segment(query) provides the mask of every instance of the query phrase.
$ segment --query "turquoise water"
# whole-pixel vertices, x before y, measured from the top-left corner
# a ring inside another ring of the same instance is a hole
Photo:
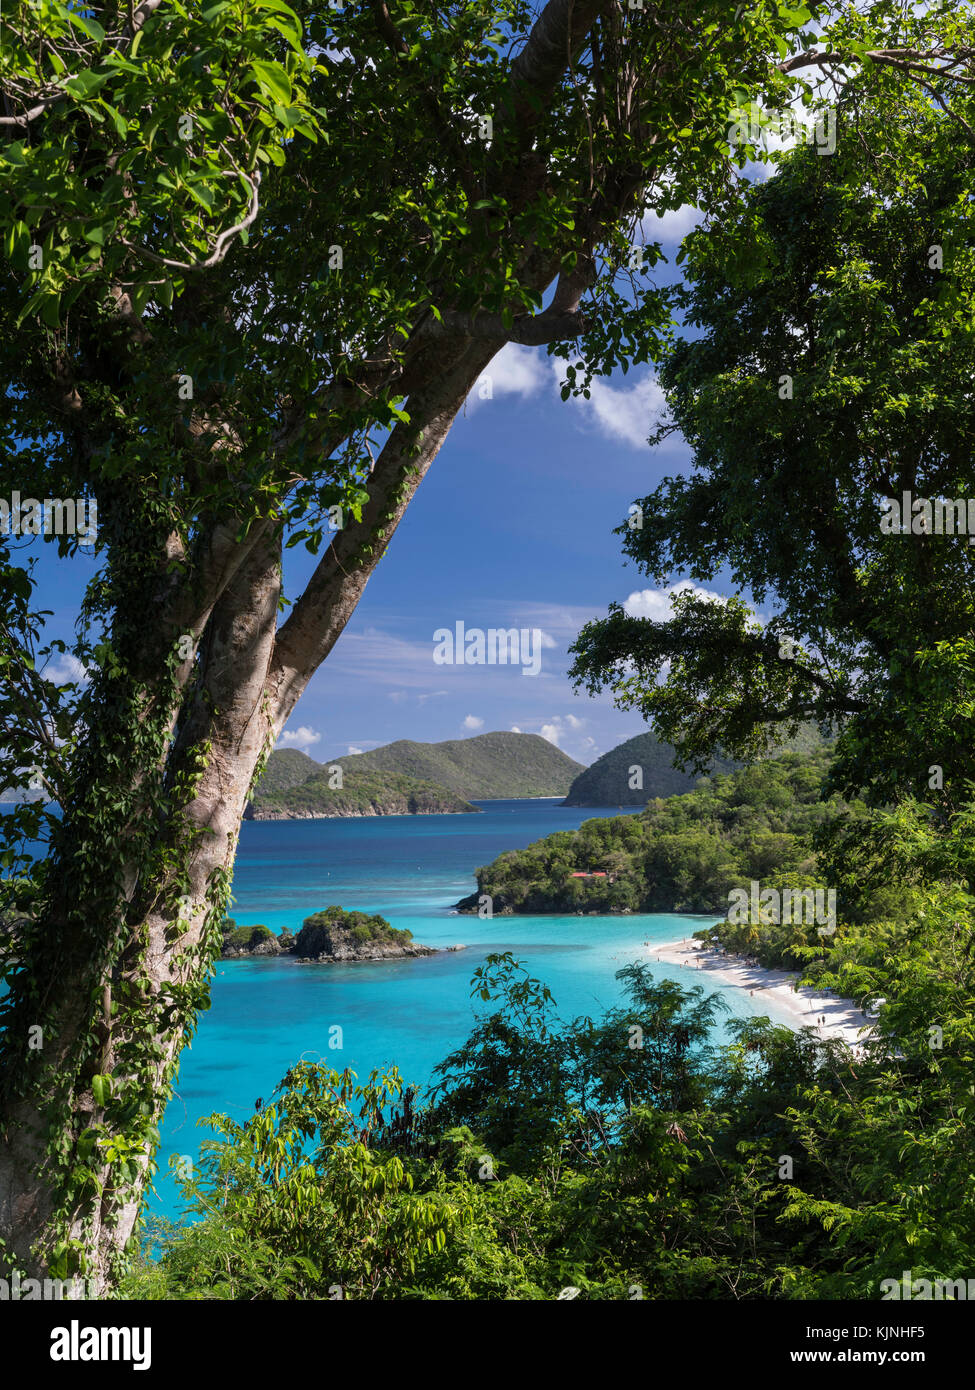
[[[504,850],[518,848],[558,829],[574,829],[586,819],[621,814],[617,811],[560,807],[557,800],[481,801],[482,814],[243,823],[235,874],[233,915],[239,924],[298,929],[305,916],[330,904],[384,914],[396,927],[409,927],[418,943],[436,946],[463,944],[464,950],[415,960],[353,965],[299,965],[290,959],[221,961],[212,986],[212,1004],[182,1060],[175,1095],[165,1114],[152,1212],[177,1216],[177,1190],[165,1171],[172,1153],[193,1158],[209,1131],[196,1125],[199,1118],[219,1110],[241,1122],[253,1113],[257,1097],[267,1099],[288,1067],[302,1057],[356,1070],[363,1079],[372,1068],[395,1062],[407,1082],[426,1084],[437,1062],[466,1038],[474,1020],[469,977],[489,952],[510,950],[550,987],[562,1016],[598,1015],[622,997],[614,972],[630,961],[647,958],[644,943],[681,938],[715,919],[673,914],[636,916],[498,917],[490,921],[452,912],[452,904],[475,888],[474,871]],[[740,1016],[758,1012],[745,991],[709,984],[709,991],[722,994]],[[701,983],[696,971],[660,964],[654,972],[687,985]],[[343,1049],[329,1049],[331,1026],[341,1026]]]

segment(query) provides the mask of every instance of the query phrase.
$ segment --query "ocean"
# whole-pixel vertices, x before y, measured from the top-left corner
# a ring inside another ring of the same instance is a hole
[[[286,1070],[299,1058],[323,1061],[338,1070],[351,1066],[363,1080],[373,1068],[395,1063],[407,1083],[427,1084],[437,1063],[466,1039],[476,1016],[469,980],[489,952],[510,951],[551,989],[559,1013],[567,1019],[584,1014],[596,1017],[622,999],[616,970],[647,955],[644,943],[663,942],[690,934],[716,918],[673,914],[618,916],[501,916],[488,920],[454,912],[451,905],[475,888],[474,871],[504,850],[519,848],[556,830],[575,829],[586,819],[622,814],[616,809],[562,808],[557,799],[483,801],[481,814],[248,822],[242,825],[230,913],[238,923],[297,931],[305,917],[329,905],[384,914],[396,928],[409,927],[417,943],[439,947],[463,944],[464,950],[419,959],[344,965],[299,965],[290,958],[221,961],[213,981],[211,1009],[201,1017],[191,1048],[184,1050],[174,1096],[165,1112],[155,1189],[148,1211],[175,1219],[180,1211],[177,1186],[167,1171],[171,1154],[195,1160],[201,1140],[212,1136],[197,1121],[216,1111],[241,1122],[254,1113],[256,1099],[267,1101]],[[707,991],[722,994],[739,1017],[759,1012],[745,991],[708,982]],[[688,985],[702,983],[693,970],[655,963],[655,973]],[[342,1050],[328,1047],[333,1026],[341,1027]]]

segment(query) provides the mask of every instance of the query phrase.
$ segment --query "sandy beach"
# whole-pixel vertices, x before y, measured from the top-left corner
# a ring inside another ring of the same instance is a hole
[[[871,1020],[847,1000],[806,987],[795,990],[792,983],[798,978],[797,973],[763,968],[740,957],[728,956],[688,937],[684,940],[650,945],[646,948],[650,959],[711,974],[724,983],[748,990],[757,1005],[763,999],[780,1015],[785,1015],[794,1028],[813,1027],[822,1038],[840,1038],[852,1047],[860,1043],[871,1026]]]

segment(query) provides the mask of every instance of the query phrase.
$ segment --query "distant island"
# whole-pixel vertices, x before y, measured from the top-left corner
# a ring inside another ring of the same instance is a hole
[[[370,915],[360,911],[348,911],[336,905],[331,905],[305,919],[297,936],[287,932],[278,936],[265,925],[238,927],[233,919],[226,919],[223,929],[223,944],[221,954],[223,959],[266,957],[289,955],[301,963],[348,963],[435,955],[437,950],[413,942],[412,933],[407,929],[394,928],[382,915]]]
[[[401,740],[366,753],[350,755],[323,765],[297,750],[273,751],[262,776],[255,786],[245,818],[259,820],[388,815],[452,814],[478,812],[471,799],[547,797],[565,796],[583,767],[548,741],[535,734],[495,732],[432,744]]]
[[[837,798],[823,799],[823,786],[831,755],[826,747],[811,753],[790,753],[728,773],[702,779],[697,789],[664,799],[654,798],[639,814],[586,821],[575,831],[558,831],[519,850],[502,853],[492,863],[477,870],[477,891],[455,905],[460,912],[476,912],[482,895],[490,896],[494,915],[657,912],[726,913],[729,891],[760,879],[766,884],[787,875],[789,887],[811,886],[816,862],[811,835],[827,816],[845,807]],[[863,808],[854,802],[845,809],[857,815]]]
[[[653,797],[666,797],[692,790],[701,774],[684,772],[673,766],[674,748],[648,731],[628,740],[603,755],[574,779],[563,804],[568,807],[644,806]],[[741,764],[715,757],[707,770],[712,774],[734,771]]]
[[[262,820],[313,819],[335,817],[476,813],[480,809],[435,783],[393,773],[382,774],[360,769],[346,769],[343,761],[342,786],[333,786],[334,778],[325,768],[313,772],[300,784],[256,795],[244,818]],[[271,760],[279,755],[272,752]]]
[[[608,807],[644,806],[653,798],[677,795],[691,790],[698,784],[701,774],[683,771],[674,767],[674,746],[659,740],[652,732],[645,732],[619,745],[599,758],[575,778],[563,803],[567,807]],[[815,725],[801,726],[795,736],[783,739],[769,756],[790,752],[811,753],[824,746],[824,740]],[[738,770],[744,764],[724,757],[714,757],[707,766],[706,775],[713,776]]]

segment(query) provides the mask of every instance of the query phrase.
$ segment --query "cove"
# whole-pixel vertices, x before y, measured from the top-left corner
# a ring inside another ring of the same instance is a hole
[[[646,958],[645,942],[667,942],[713,922],[717,915],[521,916],[485,919],[453,913],[452,904],[475,888],[474,871],[504,850],[520,848],[556,830],[575,830],[585,819],[621,815],[620,809],[565,808],[555,799],[478,801],[482,814],[243,822],[230,913],[241,924],[297,929],[306,916],[330,904],[385,915],[395,927],[408,927],[418,943],[439,947],[463,944],[465,949],[422,959],[346,965],[299,965],[291,958],[218,962],[210,1011],[202,1015],[192,1046],[183,1053],[175,1092],[164,1117],[155,1192],[147,1198],[147,1212],[175,1219],[180,1213],[178,1189],[167,1169],[172,1154],[195,1162],[201,1141],[214,1136],[196,1121],[216,1111],[241,1122],[253,1114],[258,1097],[266,1101],[289,1066],[302,1057],[340,1069],[350,1066],[363,1078],[374,1068],[395,1063],[406,1081],[426,1086],[437,1063],[467,1037],[475,1017],[469,978],[488,953],[510,950],[551,989],[561,1016],[599,1015],[623,997],[614,973],[630,961]],[[700,979],[686,967],[653,963],[654,974],[723,995],[737,1016],[774,1012],[743,990]],[[329,1048],[330,1030],[341,1027],[342,1050]]]

